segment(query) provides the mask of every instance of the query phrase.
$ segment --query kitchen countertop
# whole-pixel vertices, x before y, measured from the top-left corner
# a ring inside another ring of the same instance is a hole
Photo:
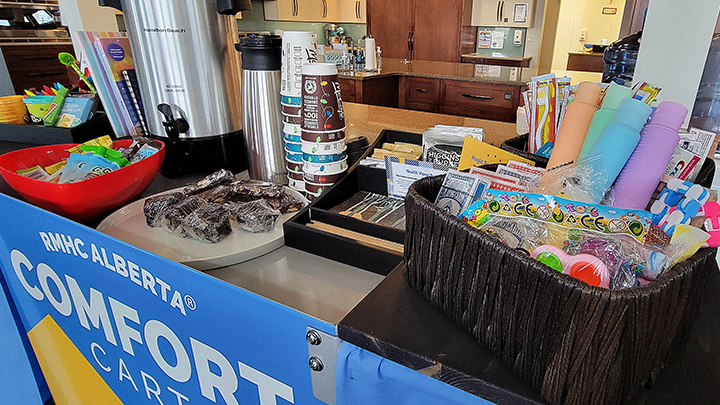
[[[524,57],[502,56],[498,56],[486,55],[475,53],[468,54],[462,54],[461,57],[464,58],[468,58],[491,59],[504,60],[513,61],[528,61],[533,58],[530,56]]]
[[[485,142],[498,146],[505,140],[517,136],[515,124],[502,122],[416,111],[354,103],[343,103],[346,119],[346,134],[348,141],[364,135],[371,144],[383,129],[390,129],[417,133],[421,133],[428,128],[438,124],[477,127],[485,129]]]
[[[599,52],[589,52],[591,53],[583,52],[568,52],[569,55],[575,55],[594,56],[603,56],[604,54],[605,53]]]
[[[502,67],[500,77],[493,77],[476,73],[476,69],[474,64],[414,60],[407,63],[400,59],[383,58],[382,61],[383,66],[381,72],[361,72],[351,75],[344,71],[339,72],[340,79],[363,80],[392,76],[408,76],[480,82],[498,84],[524,86],[534,74],[535,69],[515,68],[516,69],[521,69],[521,74],[518,75],[518,80],[512,80],[502,79],[505,77],[509,77],[510,67]]]

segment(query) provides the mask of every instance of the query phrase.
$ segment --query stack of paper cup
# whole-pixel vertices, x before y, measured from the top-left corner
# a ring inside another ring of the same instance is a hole
[[[322,192],[334,184],[348,168],[345,140],[345,120],[336,65],[328,63],[317,63],[303,66],[301,145],[305,186],[310,201],[320,196]]]
[[[290,187],[298,191],[303,192],[305,191],[303,176],[302,148],[300,132],[301,133],[300,125],[286,122],[285,121],[283,130],[285,143],[286,157],[288,172],[288,178]]]
[[[284,31],[282,48],[281,89],[281,103],[284,125],[283,131],[284,135],[289,184],[291,188],[301,192],[305,192],[302,165],[302,148],[300,134],[302,119],[301,115],[302,77],[303,66],[318,62],[317,41],[316,34],[312,32],[298,31]]]

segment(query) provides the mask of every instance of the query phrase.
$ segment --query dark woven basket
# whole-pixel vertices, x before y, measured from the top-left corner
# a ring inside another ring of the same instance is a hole
[[[541,395],[553,404],[618,404],[626,402],[646,383],[654,380],[669,360],[685,343],[693,324],[702,287],[716,255],[716,249],[702,249],[691,258],[666,271],[654,282],[646,286],[622,290],[610,290],[594,287],[550,268],[485,235],[461,220],[442,211],[433,202],[442,184],[443,176],[422,179],[412,185],[406,198],[407,228],[405,244],[406,278],[410,285],[505,362],[516,374],[540,391]]]
[[[529,134],[525,134],[514,138],[509,139],[501,143],[500,148],[517,155],[535,162],[536,167],[546,168],[549,160],[550,159],[528,152],[527,149]]]

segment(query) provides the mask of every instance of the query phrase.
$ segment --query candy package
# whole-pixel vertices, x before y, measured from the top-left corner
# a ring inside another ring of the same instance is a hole
[[[50,176],[42,167],[38,166],[34,166],[34,167],[27,169],[17,171],[17,174],[33,179],[37,180],[46,181]]]
[[[68,183],[70,179],[74,178],[74,173],[81,168],[90,161],[92,155],[85,155],[78,153],[74,153],[70,155],[64,168],[57,172],[61,172],[58,183],[61,184]]]
[[[96,146],[102,146],[106,148],[112,148],[113,142],[109,135],[105,135],[91,140],[76,146],[69,149],[68,148],[68,152],[72,154],[74,153],[78,154],[85,153],[81,150],[81,146],[85,145]]]
[[[83,152],[87,153],[91,153],[97,156],[102,157],[116,164],[120,167],[126,166],[131,163],[122,156],[122,152],[112,149],[107,148],[100,146],[81,145],[80,148]]]
[[[60,179],[60,184],[77,182],[109,173],[120,168],[118,164],[96,155],[82,155],[87,161],[78,165],[76,170],[69,172],[66,171]],[[71,160],[69,157],[68,161],[71,165]],[[77,155],[71,155],[71,157]]]
[[[144,137],[136,136],[132,138],[133,142],[130,146],[122,151],[122,157],[133,163],[143,159],[153,154],[159,150],[160,144],[154,140]]]

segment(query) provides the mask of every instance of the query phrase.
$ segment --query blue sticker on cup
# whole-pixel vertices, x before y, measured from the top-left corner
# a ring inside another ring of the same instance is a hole
[[[294,153],[290,151],[286,148],[285,150],[286,152],[286,156],[287,160],[300,163],[303,159],[303,154],[301,153]]]
[[[316,155],[304,153],[303,156],[303,160],[307,162],[314,163],[328,163],[341,161],[347,157],[347,152],[343,152],[338,154],[324,155]]]
[[[108,45],[107,50],[109,56],[114,60],[119,62],[125,59],[125,52],[123,48],[118,44],[113,43],[113,44]]]

